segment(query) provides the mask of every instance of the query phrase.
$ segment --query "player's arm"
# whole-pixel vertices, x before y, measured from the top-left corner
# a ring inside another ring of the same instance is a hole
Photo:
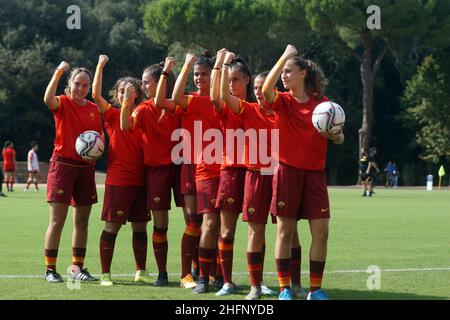
[[[190,70],[193,66],[196,60],[195,56],[190,53],[186,54],[185,62],[179,75],[175,83],[174,88],[172,95],[172,99],[176,105],[180,106],[184,110],[186,110],[188,104],[187,99],[184,93]]]
[[[64,61],[60,63],[60,64],[55,71],[46,89],[44,97],[44,102],[48,107],[49,109],[53,111],[57,109],[59,104],[58,100],[56,97],[56,92],[59,81],[63,74],[68,71],[70,67],[68,63]]]
[[[274,101],[276,96],[274,90],[277,82],[282,72],[284,66],[288,60],[297,55],[297,50],[293,45],[288,45],[285,50],[285,51],[271,70],[265,80],[262,90],[264,96],[267,102],[271,105]]]
[[[173,57],[167,57],[165,60],[164,68],[159,79],[156,92],[155,101],[155,105],[160,108],[166,109],[173,112],[176,108],[176,103],[172,100],[167,99],[166,95],[167,87],[167,77],[170,72],[173,65],[175,65],[176,61]]]
[[[230,91],[229,78],[229,71],[230,67],[229,65],[234,58],[234,54],[231,52],[227,52],[224,59],[221,78],[220,85],[220,97],[232,111],[237,115],[240,111],[240,99],[232,95]]]
[[[100,55],[96,69],[94,78],[93,83],[92,97],[96,103],[100,113],[103,114],[107,111],[110,106],[110,104],[103,98],[102,93],[102,85],[103,69],[105,65],[109,62],[109,58],[105,55]]]
[[[215,64],[211,74],[211,81],[210,98],[214,106],[218,112],[221,112],[224,103],[220,96],[220,89],[221,67],[223,63],[227,49],[220,49],[217,53]]]
[[[130,129],[133,128],[133,124],[131,115],[133,108],[133,104],[135,100],[137,94],[132,83],[128,83],[125,87],[125,91],[121,109],[120,118],[120,127],[122,131],[125,131]]]

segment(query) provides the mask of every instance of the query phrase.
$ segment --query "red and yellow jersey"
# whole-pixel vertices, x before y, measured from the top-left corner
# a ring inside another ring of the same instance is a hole
[[[236,133],[237,130],[244,130],[244,124],[241,118],[237,115],[232,112],[225,103],[220,113],[216,111],[216,115],[219,117],[220,121],[221,129],[224,136],[223,160],[222,162],[221,169],[229,168],[234,167],[245,167],[245,159],[238,159],[238,151],[240,151],[238,140],[234,137],[233,155],[227,154],[227,145],[229,138],[231,142],[232,137],[232,133]],[[227,129],[229,131],[227,134]]]
[[[322,102],[329,100],[325,97],[319,99],[315,97],[310,97],[308,101],[304,103],[299,102],[288,92],[276,92],[276,98],[270,107],[276,112],[276,126],[279,130],[280,141],[279,152],[279,161],[293,167],[305,170],[321,170],[325,168],[327,145],[327,139],[316,131],[312,123],[312,114],[316,106]]]
[[[58,108],[52,111],[54,117],[56,134],[55,138],[53,155],[59,156],[67,159],[74,160],[81,163],[89,163],[82,159],[77,153],[75,149],[75,144],[76,140],[80,134],[86,131],[91,130],[97,131],[99,134],[103,135],[101,116],[96,105],[87,99],[87,103],[83,106],[79,105],[68,96],[64,95],[56,97],[59,103]]]
[[[172,133],[181,126],[181,115],[178,113],[172,113],[157,107],[152,100],[147,100],[139,105],[132,114],[132,120],[135,127],[141,129],[143,134],[144,162],[145,166],[160,166],[172,163],[171,153],[174,146],[180,142],[178,141],[171,141]]]
[[[144,155],[142,144],[142,131],[136,128],[125,131],[120,130],[120,109],[114,108],[110,106],[107,111],[103,114],[105,128],[109,138],[109,148],[107,162],[107,172],[105,184],[117,186],[139,186],[145,184]]]
[[[200,118],[193,116],[195,115],[191,112],[184,112],[180,109],[176,111],[181,113],[181,128],[187,130],[187,131],[190,135],[191,139],[190,140],[190,151],[194,150],[194,139],[191,137],[194,137],[194,121],[196,120],[200,120]],[[185,159],[185,163],[188,159],[190,163],[194,163],[194,159],[193,152],[191,152],[189,156],[189,154],[183,154],[183,158]],[[188,95],[192,96],[198,96],[197,92],[193,92]]]
[[[211,101],[209,96],[204,96],[190,95],[188,98],[188,104],[186,112],[191,115],[194,121],[198,121],[197,125],[201,124],[201,129],[197,134],[197,135],[201,133],[201,138],[191,133],[191,140],[197,139],[201,140],[201,148],[203,152],[213,141],[204,141],[204,133],[210,129],[217,129],[220,133],[220,123],[215,111],[215,109]],[[206,155],[204,152],[202,159],[197,163],[195,177],[196,181],[197,181],[219,177],[220,173],[220,163],[218,163],[212,159],[208,159],[205,162],[205,155],[209,157],[209,151]],[[216,158],[215,152],[211,152],[212,157]],[[191,149],[191,152],[194,156],[194,149]]]
[[[2,150],[3,166],[5,171],[14,171],[15,169],[15,162],[16,154],[15,150],[11,147],[7,147]]]
[[[251,141],[248,139],[245,140],[245,156],[247,169],[258,170],[266,167],[270,167],[270,164],[261,164],[260,151],[263,144],[266,146],[266,157],[271,156],[271,130],[275,128],[275,113],[268,114],[260,107],[258,103],[251,103],[241,100],[240,113],[238,114],[244,123],[244,128],[247,133],[247,135],[251,137],[250,130],[254,131],[256,138]],[[267,133],[266,137],[266,141],[260,140],[260,136],[262,129]],[[249,143],[253,143],[256,148],[250,148]],[[254,153],[250,159],[249,156],[250,149],[252,153]]]

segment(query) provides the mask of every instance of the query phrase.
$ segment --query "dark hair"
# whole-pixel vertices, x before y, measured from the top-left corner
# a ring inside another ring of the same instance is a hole
[[[112,96],[111,103],[114,107],[120,107],[120,103],[118,97],[118,95],[119,87],[123,84],[131,83],[136,91],[137,94],[135,102],[135,105],[137,105],[143,101],[145,100],[145,95],[142,89],[141,82],[140,80],[132,77],[123,77],[119,79],[118,79],[110,92],[110,93],[111,98]]]
[[[13,142],[9,140],[7,140],[6,142],[5,140],[4,147],[5,148],[6,148],[10,146]]]
[[[70,95],[71,93],[70,86],[70,82],[79,74],[83,72],[87,74],[88,74],[90,80],[89,81],[90,85],[92,82],[92,78],[93,80],[92,74],[87,68],[81,67],[76,67],[71,70],[68,81],[66,87],[64,91],[66,95]]]
[[[37,145],[38,145],[37,141],[31,141],[30,144],[31,148],[32,148]]]
[[[246,101],[251,102],[256,102],[256,99],[254,93],[252,76],[249,68],[247,64],[243,58],[238,56],[234,59],[233,59],[230,65],[231,69],[235,69],[239,71],[245,75],[248,76],[249,80],[246,90]]]
[[[292,59],[297,66],[302,70],[306,70],[305,84],[305,88],[306,92],[309,96],[314,96],[321,99],[324,95],[325,89],[328,83],[328,80],[321,69],[317,64],[310,60],[297,57],[293,57]]]
[[[148,73],[149,73],[151,77],[152,77],[158,82],[164,67],[164,62],[160,62],[160,63],[152,65],[144,69],[143,74]],[[175,77],[174,72],[170,71],[167,76],[166,89],[166,98],[169,99],[172,95],[175,83]]]
[[[281,79],[280,77],[277,81],[276,85],[276,89],[281,92],[285,90],[284,89],[283,85],[281,81]],[[270,72],[271,71],[264,71],[260,73],[255,77],[255,81],[258,77],[266,78]]]
[[[212,70],[214,66],[215,62],[215,58],[210,51],[205,51],[201,53],[201,54],[197,59],[196,63],[194,64],[197,65],[205,66],[210,70]]]

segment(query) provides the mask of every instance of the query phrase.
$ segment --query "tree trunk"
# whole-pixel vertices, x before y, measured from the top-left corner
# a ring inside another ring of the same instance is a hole
[[[374,73],[372,69],[372,40],[370,35],[366,34],[362,36],[365,49],[363,56],[361,60],[360,69],[360,74],[363,87],[363,100],[362,125],[359,131],[359,141],[360,153],[362,148],[369,148],[372,138],[373,107],[374,76]]]

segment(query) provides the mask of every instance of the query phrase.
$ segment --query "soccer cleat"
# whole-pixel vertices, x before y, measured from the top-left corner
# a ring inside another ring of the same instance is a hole
[[[224,283],[222,287],[217,293],[216,291],[216,296],[223,296],[235,293],[236,289],[234,284],[230,283]]]
[[[294,297],[298,299],[304,300],[306,299],[308,294],[305,289],[300,286],[296,285],[292,285],[292,290]]]
[[[52,283],[56,283],[63,282],[63,280],[60,274],[55,271],[51,269],[48,269],[45,274],[45,280],[48,282]]]
[[[290,288],[286,288],[281,292],[280,292],[279,296],[279,300],[293,300],[293,294]]]
[[[136,273],[134,281],[136,282],[149,283],[153,282],[149,276],[146,272],[146,270],[137,270]]]
[[[261,298],[262,294],[262,290],[261,286],[251,286],[251,289],[249,293],[245,298],[245,300],[257,300]]]
[[[200,279],[197,284],[197,286],[193,289],[193,293],[198,294],[203,294],[208,292],[209,290],[209,285],[208,280],[202,279]]]
[[[194,280],[191,274],[187,274],[185,277],[180,280],[180,287],[188,289],[196,288],[197,284]]]
[[[218,289],[221,289],[224,283],[223,282],[223,276],[210,276],[209,279],[209,284],[213,286]]]
[[[307,300],[330,300],[330,299],[326,293],[321,289],[318,289],[313,292],[309,292],[307,298]]]
[[[276,296],[277,294],[277,292],[273,290],[268,287],[263,283],[261,283],[261,291],[262,295],[269,296]]]
[[[158,277],[155,283],[155,286],[159,287],[168,286],[168,277],[167,272],[160,272],[158,275]]]
[[[103,273],[100,278],[100,285],[103,286],[112,286],[114,284],[111,278],[111,274],[109,273]]]
[[[89,282],[94,281],[98,281],[98,279],[94,277],[88,272],[87,268],[85,268],[78,272],[70,272],[72,273],[68,276],[73,280],[76,280]]]

